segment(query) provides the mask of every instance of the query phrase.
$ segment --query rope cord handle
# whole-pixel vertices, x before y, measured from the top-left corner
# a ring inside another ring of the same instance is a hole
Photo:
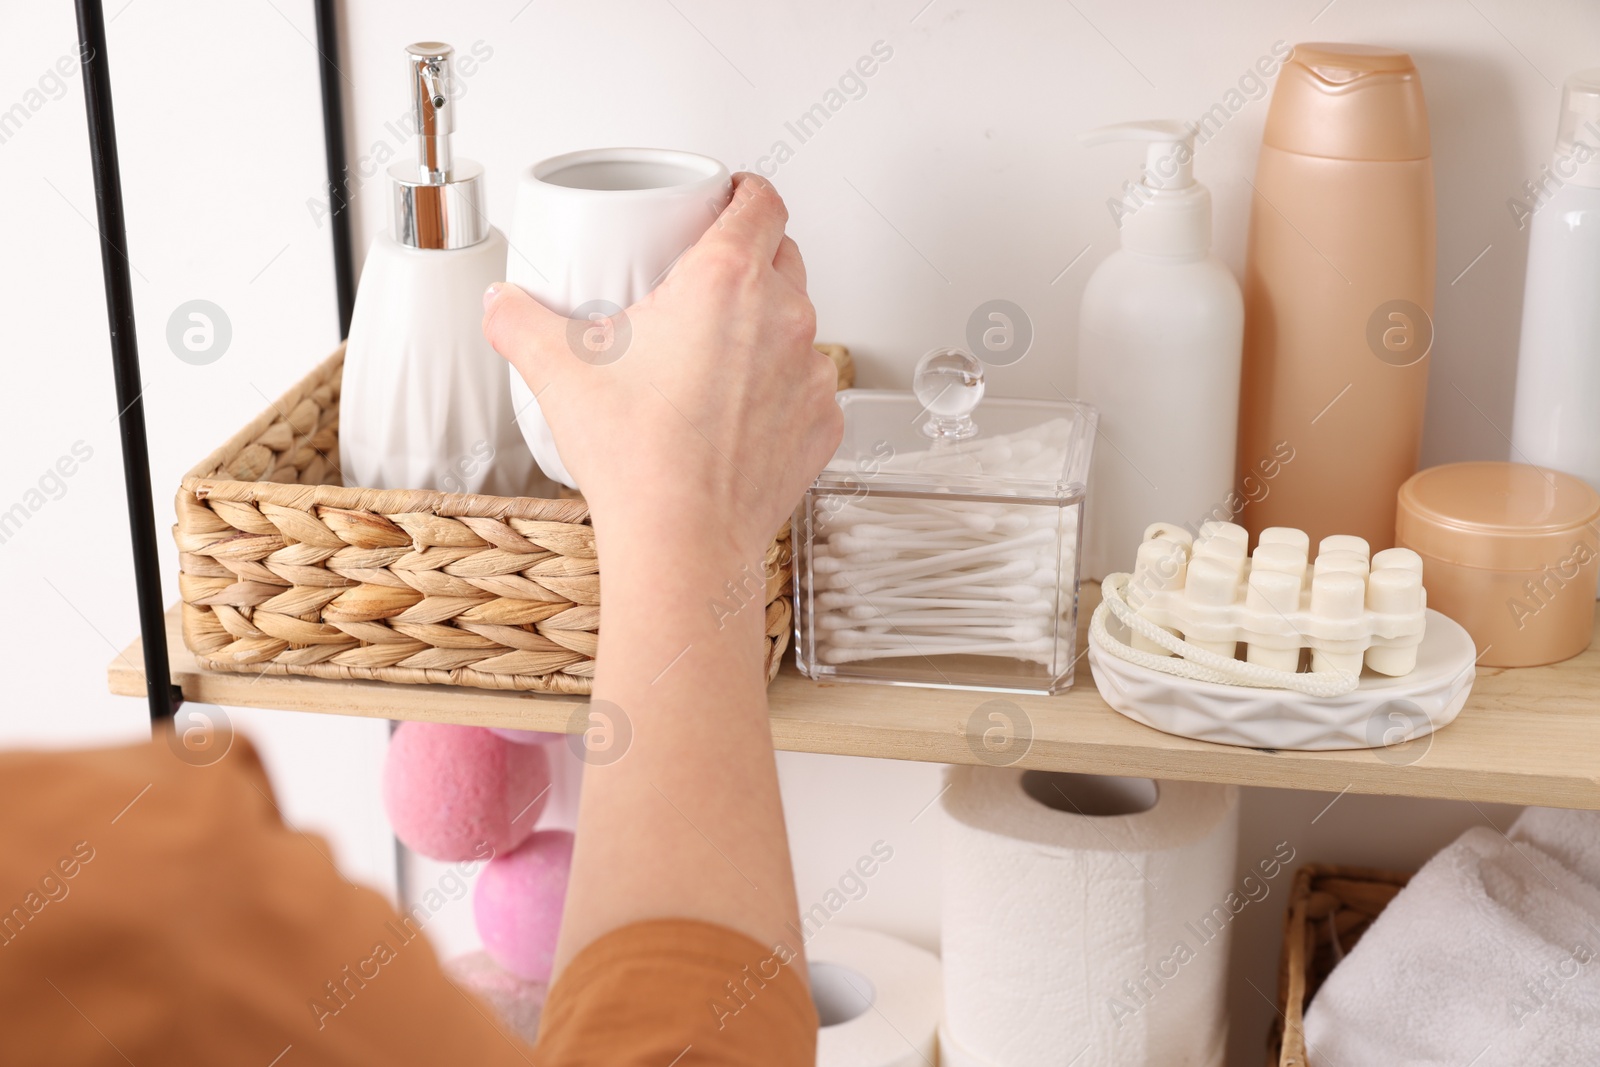
[[[1093,614],[1090,627],[1090,640],[1112,655],[1142,667],[1193,680],[1246,687],[1284,689],[1315,697],[1340,697],[1356,690],[1360,678],[1345,671],[1289,672],[1254,664],[1200,649],[1139,614],[1124,598],[1132,575],[1125,573],[1108,574],[1102,582],[1102,601]],[[1109,612],[1133,632],[1174,654],[1166,657],[1131,647],[1112,635],[1105,623]]]

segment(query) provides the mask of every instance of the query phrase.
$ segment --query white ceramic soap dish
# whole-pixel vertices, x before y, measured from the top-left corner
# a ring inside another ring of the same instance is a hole
[[[1103,648],[1098,632],[1090,631],[1088,660],[1101,696],[1115,710],[1139,722],[1165,732],[1199,740],[1258,748],[1293,750],[1334,750],[1384,747],[1422,737],[1452,722],[1466,701],[1475,676],[1476,651],[1470,635],[1459,624],[1429,608],[1415,669],[1399,678],[1364,672],[1356,689],[1342,696],[1316,697],[1281,689],[1255,688],[1188,679],[1130,662]]]

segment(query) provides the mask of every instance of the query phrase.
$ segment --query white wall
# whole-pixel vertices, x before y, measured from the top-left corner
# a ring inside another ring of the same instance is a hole
[[[1407,48],[1416,56],[1430,103],[1439,209],[1437,332],[1424,461],[1506,457],[1525,243],[1506,204],[1545,161],[1562,77],[1597,61],[1600,9],[1582,2],[1304,0],[1150,4],[845,0],[755,5],[724,0],[438,4],[412,0],[350,0],[344,57],[351,157],[407,149],[384,125],[406,111],[400,48],[424,38],[489,48],[458,111],[457,152],[486,164],[491,218],[508,224],[517,168],[556,152],[611,143],[684,147],[752,167],[782,138],[794,153],[775,173],[808,265],[823,338],[852,345],[865,386],[900,387],[923,350],[959,341],[976,304],[1000,296],[1024,306],[1038,330],[1032,354],[991,378],[996,395],[1072,391],[1076,306],[1089,271],[1116,243],[1105,201],[1140,167],[1134,148],[1079,149],[1072,135],[1112,120],[1196,116],[1220,100],[1277,40],[1360,40]],[[111,36],[159,519],[182,472],[313,364],[336,341],[327,229],[313,215],[323,173],[309,2],[225,4],[112,2]],[[0,720],[0,743],[64,744],[138,735],[143,706],[105,696],[101,665],[136,632],[81,99],[76,77],[0,145],[0,193],[12,208],[2,277],[11,387],[0,394],[6,439],[0,509],[19,499],[80,439],[94,455],[0,552],[10,664],[24,669]],[[931,944],[936,926],[933,814],[909,820],[939,788],[936,767],[785,754],[782,764],[803,900],[813,899],[877,838],[897,852],[851,917]],[[375,802],[382,724],[237,712],[234,719],[263,743],[292,818],[331,833],[342,863],[383,885],[388,861]],[[1300,858],[1412,867],[1468,824],[1511,814],[1491,807],[1345,796],[1325,812],[1328,794],[1253,791],[1246,797],[1244,864],[1287,839]],[[1214,193],[1218,254],[1239,271],[1251,175],[1267,101],[1249,99],[1198,156],[1197,175]],[[1280,900],[1245,913],[1236,950],[1234,1063],[1255,1063],[1270,1009],[1243,979],[1273,995]],[[4,0],[12,57],[0,74],[0,109],[18,101],[76,41],[68,8]],[[209,367],[184,364],[166,348],[165,321],[177,304],[199,296],[222,305],[235,326],[231,351]],[[894,54],[821,131],[803,145],[785,128],[879,40]],[[385,223],[387,196],[381,176],[364,185],[357,207],[361,246]],[[167,600],[176,599],[173,552],[164,552]],[[451,923],[449,943],[470,942],[470,923]]]
[[[338,342],[329,239],[302,206],[324,181],[318,81],[310,0],[220,5],[183,0],[155,4],[110,0],[108,32],[152,467],[166,603],[177,601],[176,553],[166,532],[173,520],[171,500],[182,474],[302,375]],[[0,266],[7,381],[1,392],[0,512],[19,502],[36,511],[0,544],[0,582],[9,697],[0,713],[0,745],[66,745],[126,741],[149,735],[145,705],[107,694],[104,667],[138,631],[83,98],[72,5],[2,0],[9,58],[0,71],[0,114],[11,110],[16,124],[0,127],[0,201],[5,204],[6,237]],[[394,849],[374,800],[386,724],[229,709],[234,727],[257,740],[276,783],[280,806],[291,823],[323,833],[348,874],[378,887],[393,888]],[[232,341],[217,361],[201,367],[178,359],[166,340],[167,320],[180,303],[203,298],[220,306],[231,323]],[[90,456],[60,483],[42,476],[78,443]]]

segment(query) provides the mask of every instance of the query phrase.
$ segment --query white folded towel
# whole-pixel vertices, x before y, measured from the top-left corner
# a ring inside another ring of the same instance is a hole
[[[1307,1014],[1305,1028],[1311,1067],[1536,1067],[1600,1062],[1600,891],[1533,843],[1512,840],[1489,828],[1473,828],[1430,860],[1393,900],[1319,990]]]
[[[1600,811],[1587,811],[1528,807],[1513,824],[1507,835],[1514,841],[1530,844],[1550,855],[1595,886],[1600,887]]]

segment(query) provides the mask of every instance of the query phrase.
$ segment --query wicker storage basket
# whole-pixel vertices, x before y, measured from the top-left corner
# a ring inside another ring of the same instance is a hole
[[[342,348],[183,478],[176,502],[183,636],[202,667],[213,670],[585,694],[592,685],[601,581],[587,508],[582,499],[539,499],[341,487],[337,464]],[[775,674],[791,630],[789,531],[783,530],[767,552],[764,569],[768,676]],[[841,346],[817,346],[839,365],[841,389],[854,377],[848,354]]]
[[[1308,1067],[1303,1021],[1305,1007],[1343,955],[1349,951],[1412,875],[1369,868],[1308,864],[1296,871],[1285,920],[1279,972],[1278,1013],[1268,1039],[1268,1067]]]

